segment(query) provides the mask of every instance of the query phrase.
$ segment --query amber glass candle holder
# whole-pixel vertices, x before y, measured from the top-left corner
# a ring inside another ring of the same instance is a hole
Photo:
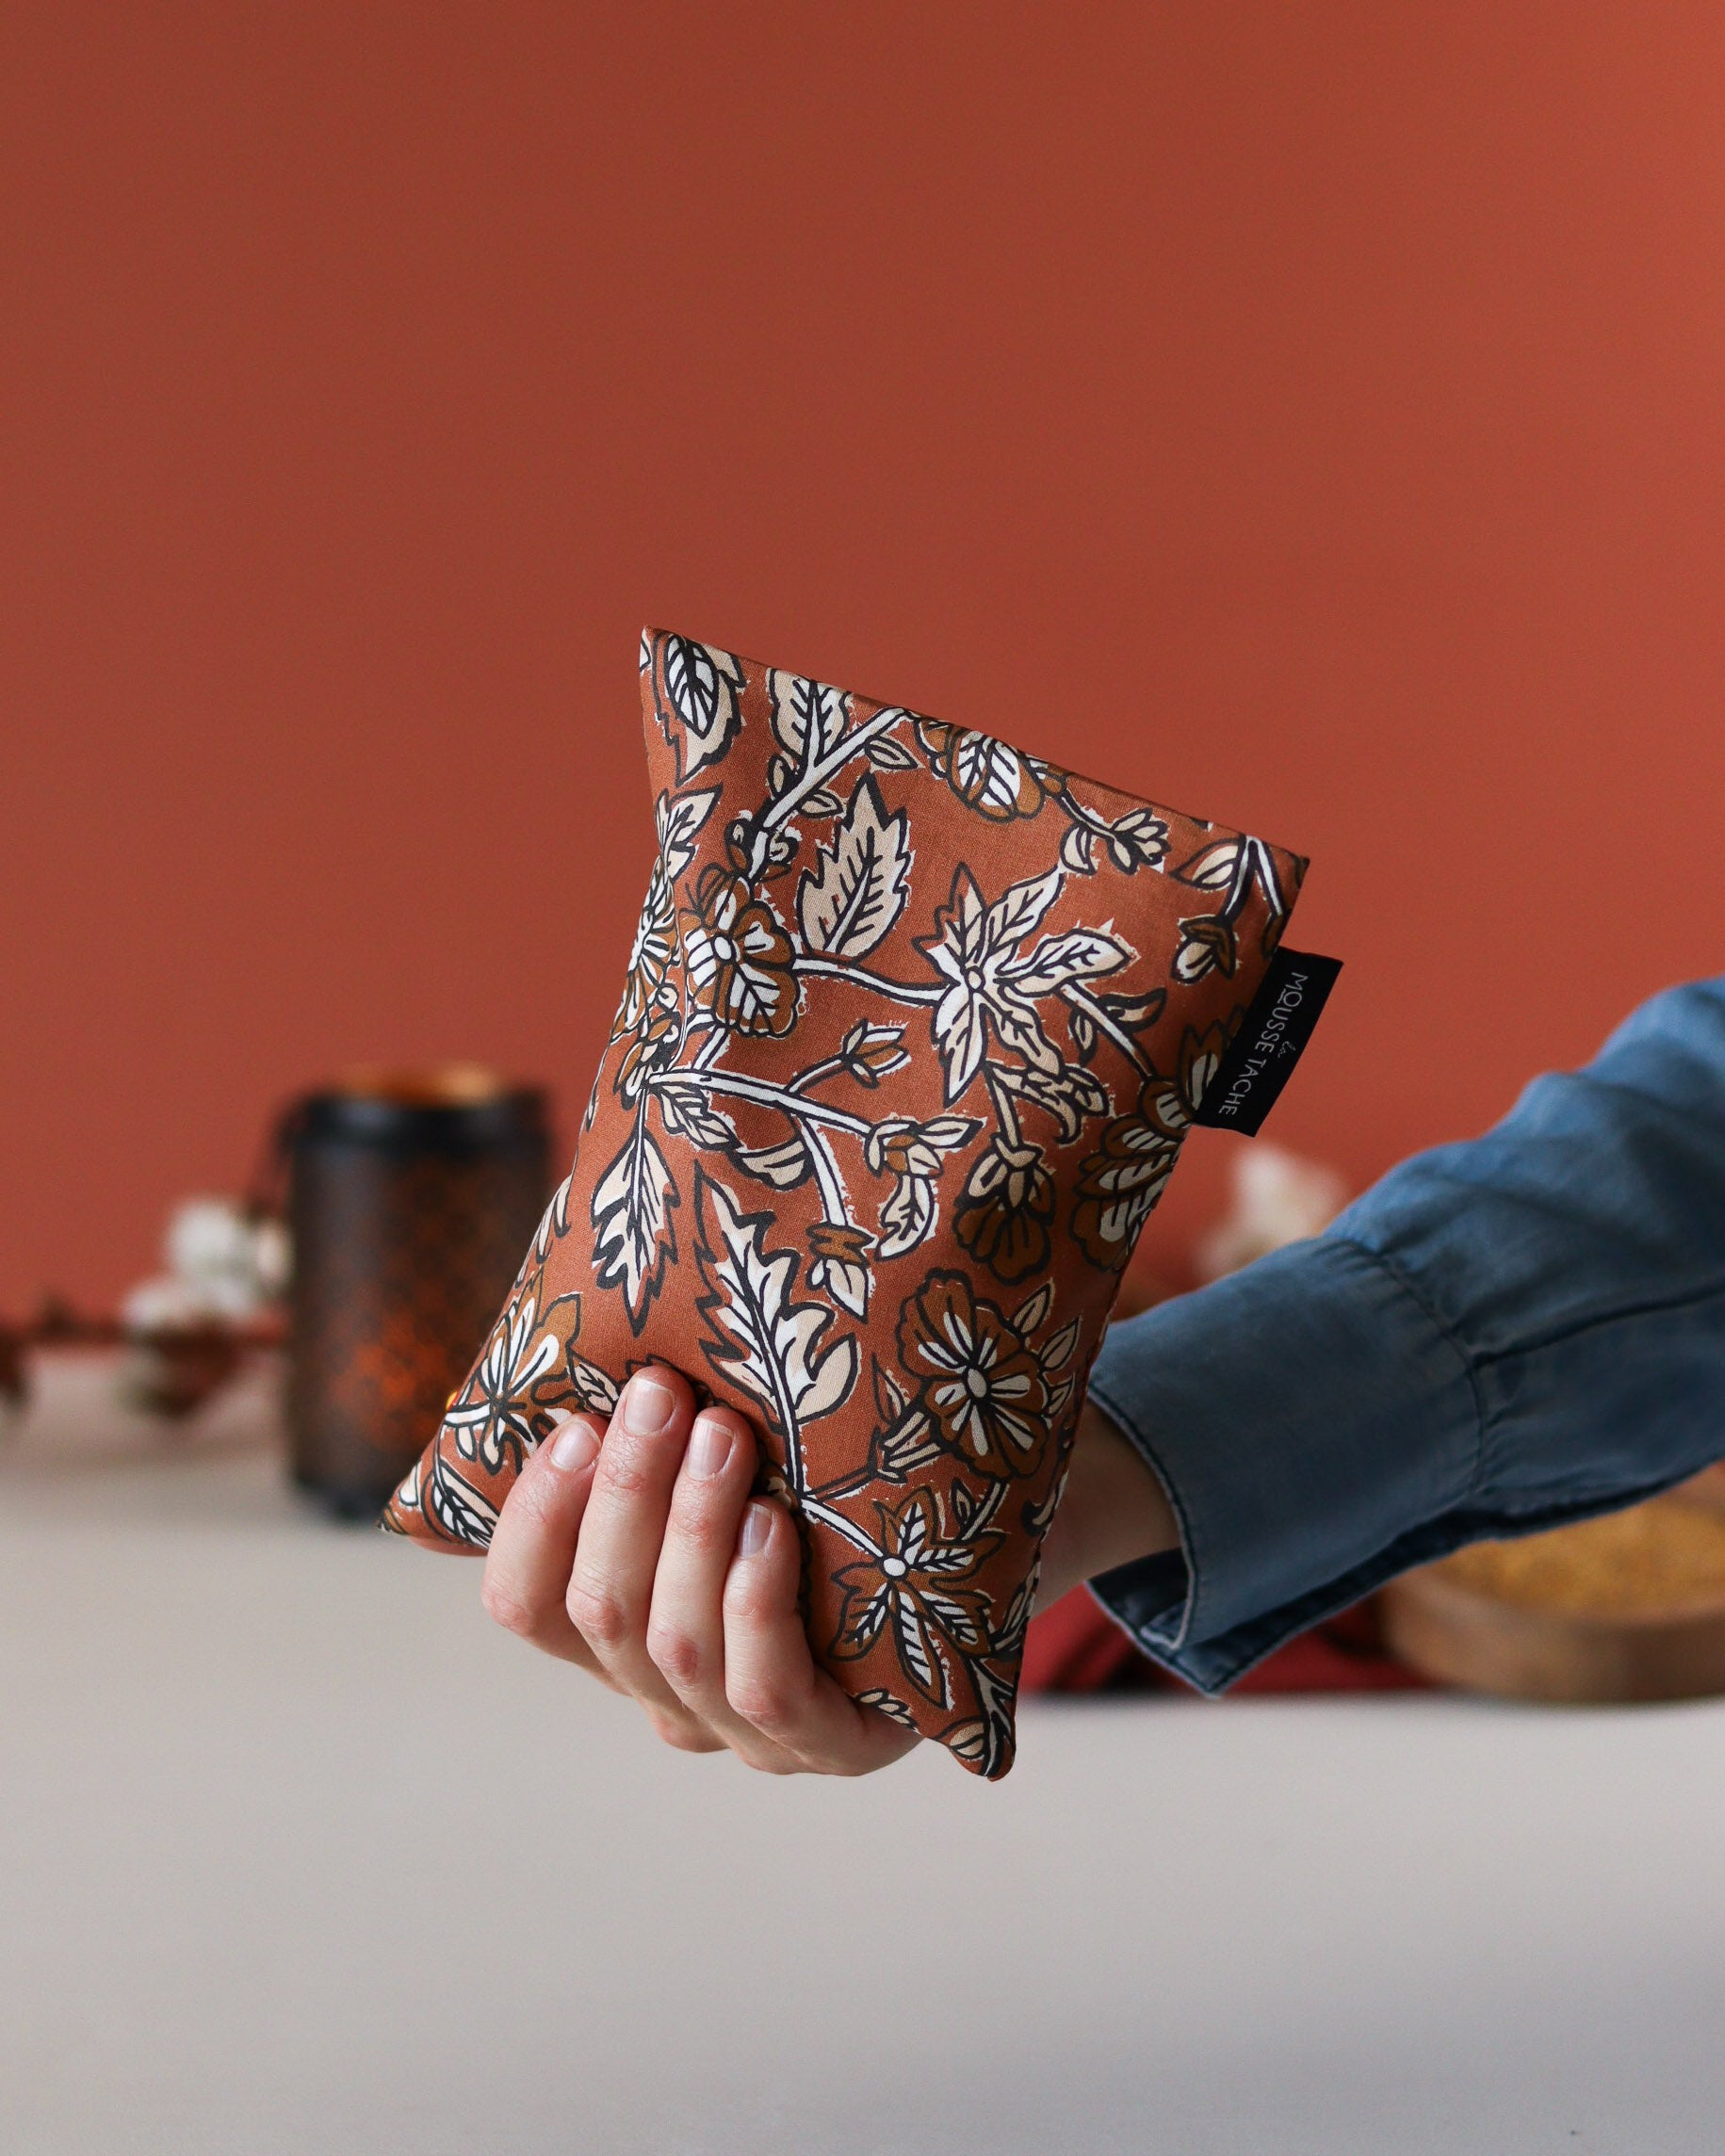
[[[510,1287],[547,1197],[550,1177],[547,1110],[543,1092],[510,1086],[482,1070],[457,1066],[423,1073],[361,1072],[296,1104],[284,1126],[293,1250],[288,1407],[291,1467],[295,1481],[343,1517],[374,1516],[435,1430],[451,1393],[463,1381]]]

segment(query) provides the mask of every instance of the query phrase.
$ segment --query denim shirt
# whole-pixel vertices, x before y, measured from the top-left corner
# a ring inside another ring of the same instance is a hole
[[[1201,1690],[1217,1692],[1285,1640],[1408,1568],[1473,1540],[1545,1530],[1655,1494],[1725,1453],[1725,977],[1663,993],[1632,1015],[1585,1070],[1540,1078],[1488,1135],[1411,1158],[1344,1212],[1326,1232],[1111,1330],[1092,1375],[1091,1396],[1161,1477],[1181,1531],[1182,1552],[1119,1567],[1090,1583],[1103,1605],[1152,1657]]]

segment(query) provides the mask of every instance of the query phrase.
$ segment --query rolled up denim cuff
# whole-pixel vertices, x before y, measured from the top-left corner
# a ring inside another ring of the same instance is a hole
[[[1476,1386],[1463,1352],[1390,1261],[1334,1233],[1281,1251],[1205,1289],[1161,1305],[1110,1331],[1091,1377],[1090,1395],[1160,1477],[1180,1527],[1185,1589],[1164,1557],[1122,1566],[1090,1582],[1098,1600],[1152,1658],[1204,1693],[1217,1693],[1285,1641],[1409,1566],[1440,1556],[1481,1531],[1468,1502],[1477,1478],[1482,1421]]]

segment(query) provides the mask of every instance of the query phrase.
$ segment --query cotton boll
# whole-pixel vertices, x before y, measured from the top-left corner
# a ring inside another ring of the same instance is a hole
[[[1259,1257],[1321,1232],[1346,1205],[1349,1193],[1341,1174],[1329,1167],[1260,1142],[1239,1155],[1234,1165],[1232,1204],[1225,1218],[1199,1240],[1194,1254],[1199,1278],[1212,1281],[1240,1269]]]
[[[188,1281],[219,1281],[252,1277],[252,1229],[236,1207],[225,1199],[206,1197],[185,1201],[172,1212],[166,1236],[164,1252],[171,1273]]]
[[[285,1292],[291,1278],[292,1259],[291,1240],[285,1224],[276,1219],[263,1219],[252,1226],[252,1273],[260,1297],[274,1301]]]
[[[246,1320],[281,1295],[286,1284],[290,1261],[288,1238],[280,1222],[252,1220],[230,1200],[198,1197],[176,1208],[167,1232],[165,1253],[173,1276],[185,1282],[200,1300],[203,1315],[236,1321]]]
[[[199,1285],[175,1275],[159,1275],[138,1284],[125,1295],[121,1307],[121,1321],[128,1334],[141,1337],[163,1333],[207,1327],[216,1314]]]

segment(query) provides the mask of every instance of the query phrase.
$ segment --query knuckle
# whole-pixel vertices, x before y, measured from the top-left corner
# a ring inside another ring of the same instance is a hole
[[[652,1479],[648,1462],[638,1441],[626,1437],[620,1445],[614,1436],[609,1439],[600,1458],[600,1474],[605,1487],[615,1496],[627,1499],[643,1494]]]
[[[728,1551],[736,1532],[734,1512],[705,1498],[698,1499],[683,1499],[675,1508],[674,1530],[678,1539],[694,1554],[707,1556]]]
[[[553,1481],[542,1472],[536,1474],[532,1471],[543,1453],[537,1451],[529,1461],[508,1494],[505,1502],[518,1519],[524,1516],[530,1524],[542,1526],[548,1524],[552,1516],[559,1492]]]
[[[651,1725],[659,1740],[671,1748],[689,1753],[707,1754],[724,1748],[720,1740],[707,1730],[683,1719],[659,1712],[650,1714]]]
[[[738,1754],[742,1763],[749,1771],[773,1777],[785,1777],[804,1771],[800,1761],[781,1752],[772,1752],[751,1749]]]
[[[620,1647],[629,1637],[634,1629],[633,1615],[624,1598],[605,1584],[577,1578],[571,1581],[566,1604],[570,1618],[583,1637],[597,1649]]]
[[[650,1622],[646,1643],[650,1659],[671,1683],[679,1690],[692,1686],[698,1681],[705,1662],[698,1640],[680,1627]]]
[[[740,1717],[766,1736],[777,1738],[788,1734],[796,1725],[800,1702],[791,1688],[777,1680],[767,1678],[744,1678],[726,1689],[729,1704]]]
[[[538,1628],[538,1615],[531,1606],[495,1581],[488,1580],[481,1581],[480,1594],[481,1605],[492,1621],[517,1636],[530,1637]]]
[[[773,1619],[778,1605],[778,1598],[771,1582],[760,1581],[754,1567],[735,1566],[724,1586],[723,1604],[725,1613],[753,1628],[764,1626]]]
[[[598,1455],[597,1484],[617,1498],[630,1499],[662,1492],[681,1455],[677,1442],[677,1425],[674,1419],[657,1435],[645,1439],[613,1422]]]

